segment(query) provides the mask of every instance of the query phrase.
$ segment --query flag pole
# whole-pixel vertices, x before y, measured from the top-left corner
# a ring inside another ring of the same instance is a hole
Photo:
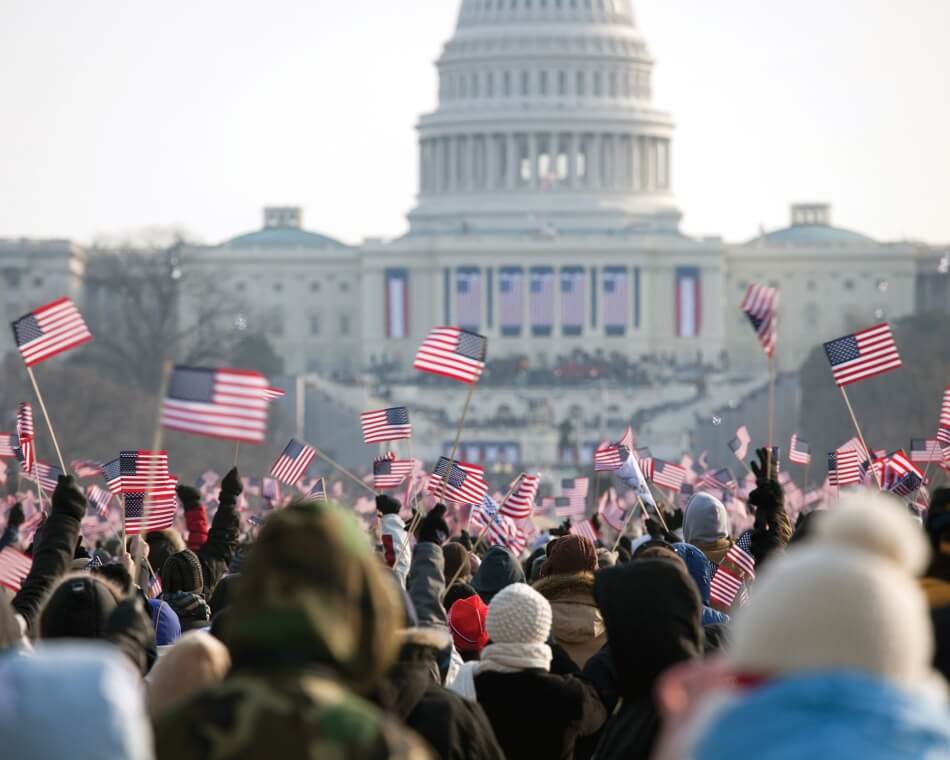
[[[62,471],[64,475],[68,473],[58,442],[56,435],[50,420],[44,400],[32,369],[33,368],[27,365],[26,369],[46,422]]]
[[[351,480],[375,496],[376,491],[350,471],[317,448],[313,446],[315,454]]]
[[[237,468],[238,466],[241,440],[237,440],[235,443],[233,464],[233,468]]]
[[[771,452],[774,444],[774,427],[775,383],[776,375],[774,357],[771,353],[768,358],[769,378],[768,407],[768,445]]]
[[[854,425],[855,429],[862,444],[869,457],[871,456],[871,451],[868,447],[861,430],[851,403],[844,386],[839,386]],[[879,476],[876,470],[872,467],[872,471],[879,488],[883,487]]]
[[[449,466],[451,467],[455,460],[455,458],[469,408],[476,384],[471,382],[465,400],[459,423],[449,459]],[[443,480],[442,487],[439,499],[439,503],[444,503],[444,498],[448,483],[448,472]]]
[[[630,520],[633,515],[635,510],[632,507],[626,516],[623,524],[619,532],[611,550],[612,552],[616,552],[618,546],[623,536],[624,536]],[[634,490],[637,496],[639,506],[643,514],[648,514],[645,506],[640,495]]]
[[[153,452],[160,450],[163,442],[164,429],[161,424],[164,402],[168,384],[173,365],[171,361],[167,359],[163,361],[157,399],[156,416],[153,429],[152,448]],[[142,506],[142,525],[146,526],[149,504],[148,498],[154,484],[154,467],[149,467],[148,479]],[[125,522],[125,498],[123,493],[122,503],[123,527],[123,546],[126,539]],[[137,559],[133,578],[137,579],[141,569],[141,561]]]

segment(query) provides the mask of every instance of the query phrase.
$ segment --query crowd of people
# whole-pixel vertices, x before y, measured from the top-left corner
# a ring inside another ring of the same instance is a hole
[[[922,517],[883,493],[855,489],[827,508],[789,519],[776,470],[763,449],[749,503],[755,525],[737,536],[723,503],[710,493],[695,493],[677,519],[633,521],[615,547],[571,532],[568,524],[539,534],[520,556],[458,528],[453,508],[440,503],[414,517],[395,497],[377,496],[377,520],[368,531],[347,504],[299,499],[255,521],[239,508],[243,485],[236,468],[224,476],[212,520],[199,490],[179,486],[186,535],[172,528],[105,544],[84,545],[80,527],[87,501],[71,475],[60,477],[47,516],[27,547],[19,536],[23,510],[10,509],[0,545],[23,550],[33,561],[16,594],[4,589],[0,610],[0,756],[24,760],[63,757],[103,760],[293,758],[496,760],[566,759],[911,758],[950,758],[950,489],[937,489]],[[711,591],[716,572],[735,545],[750,553],[756,566],[726,610]]]

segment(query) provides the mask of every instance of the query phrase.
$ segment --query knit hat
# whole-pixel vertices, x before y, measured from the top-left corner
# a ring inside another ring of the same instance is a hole
[[[728,537],[730,533],[728,514],[722,502],[713,496],[705,492],[700,492],[693,495],[688,502],[685,512],[683,526],[683,534],[685,542],[695,545],[710,544]]]
[[[548,556],[540,571],[541,577],[559,574],[569,574],[581,572],[592,572],[597,569],[597,554],[594,545],[587,537],[571,534],[559,538],[549,544],[548,549]]]
[[[443,600],[443,605],[446,610],[449,610],[455,602],[462,599],[466,599],[473,595],[477,594],[477,591],[468,583],[458,581],[446,590]]]
[[[477,594],[467,598],[456,601],[451,607],[448,614],[448,622],[456,650],[460,652],[477,652],[481,650],[487,645],[489,638],[486,627],[486,620],[488,613],[488,608]]]
[[[190,550],[186,549],[169,556],[162,567],[160,572],[163,592],[168,593],[180,592],[195,593],[201,593],[203,585],[203,575],[199,559],[195,553]]]
[[[53,591],[40,613],[40,637],[44,639],[59,638],[100,638],[104,636],[110,616],[117,606],[119,594],[106,581],[88,574],[65,577]]]
[[[544,644],[548,639],[552,623],[552,612],[550,604],[542,595],[524,583],[516,583],[506,587],[495,596],[489,606],[486,626],[488,634],[493,644]]]
[[[903,687],[915,688],[934,684],[930,671],[934,642],[926,602],[915,580],[927,560],[927,546],[922,534],[899,503],[882,494],[863,491],[845,496],[815,527],[815,536],[795,545],[765,568],[754,585],[750,603],[739,612],[734,620],[731,660],[739,671],[752,674],[779,675],[832,670],[858,671],[881,677]]]
[[[478,570],[473,577],[472,585],[486,603],[490,604],[495,594],[510,584],[525,582],[524,572],[516,558],[505,548],[498,546],[493,546],[486,554]]]
[[[461,544],[454,542],[450,542],[443,545],[442,549],[443,553],[445,566],[444,573],[446,579],[450,580],[457,577],[457,580],[466,581],[470,579],[472,574],[471,565],[467,550]]]
[[[170,607],[168,603],[158,599],[149,599],[148,604],[151,620],[155,630],[156,644],[160,646],[166,646],[174,643],[181,637],[181,625],[177,613]]]

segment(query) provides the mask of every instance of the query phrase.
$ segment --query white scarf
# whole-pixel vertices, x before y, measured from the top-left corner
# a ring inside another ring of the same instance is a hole
[[[482,651],[480,660],[468,662],[462,665],[452,682],[445,684],[448,688],[469,701],[478,701],[474,680],[476,675],[485,672],[513,673],[529,669],[538,669],[548,672],[553,655],[548,644],[533,644],[503,643],[489,645]]]

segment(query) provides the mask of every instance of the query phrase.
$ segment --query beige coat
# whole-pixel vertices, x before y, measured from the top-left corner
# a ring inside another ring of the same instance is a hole
[[[550,602],[553,614],[553,632],[556,642],[564,648],[579,668],[583,668],[589,658],[599,650],[607,641],[605,624],[593,596],[594,577],[592,573],[583,573],[551,575],[534,583],[534,588]]]

